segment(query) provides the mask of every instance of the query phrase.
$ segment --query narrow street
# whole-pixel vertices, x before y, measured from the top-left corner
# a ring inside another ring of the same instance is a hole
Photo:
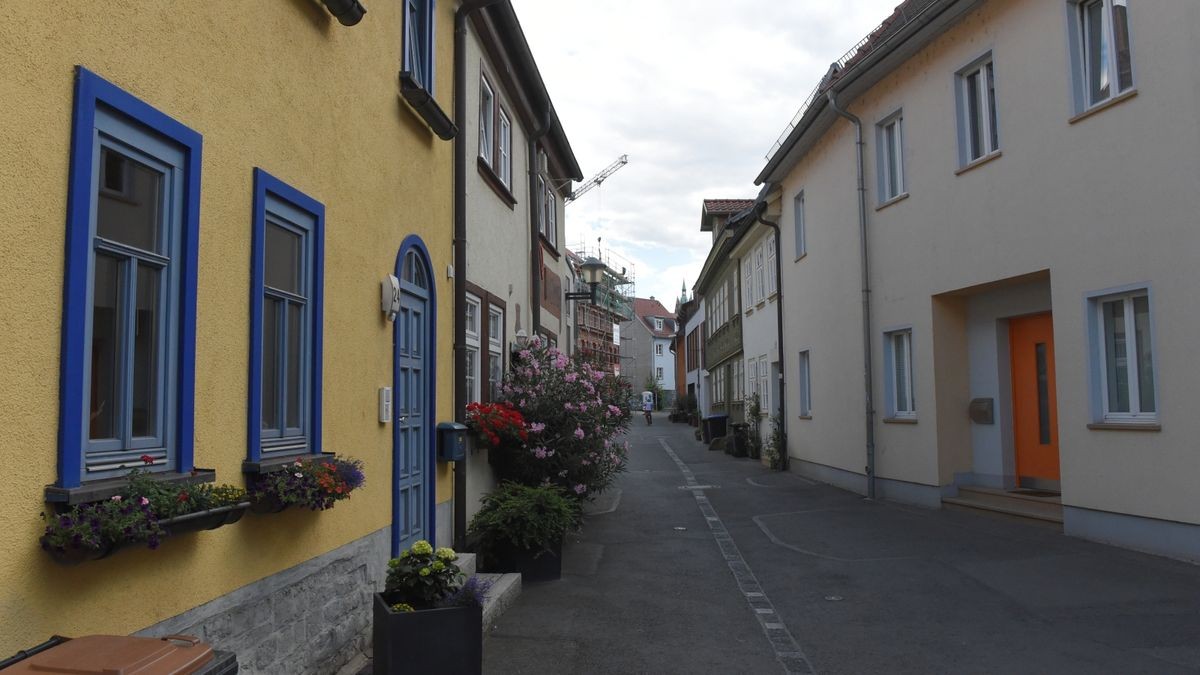
[[[1062,536],[1051,528],[967,513],[925,510],[886,502],[871,503],[849,493],[709,450],[693,439],[691,426],[669,423],[662,414],[650,428],[637,419],[630,433],[630,463],[617,488],[597,501],[581,533],[568,541],[561,581],[529,585],[485,641],[486,673],[882,673],[1180,673],[1200,671],[1200,567]]]

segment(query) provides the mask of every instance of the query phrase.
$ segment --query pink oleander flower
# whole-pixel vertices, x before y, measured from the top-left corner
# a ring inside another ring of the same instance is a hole
[[[578,427],[577,428],[574,433],[575,437],[578,439],[583,439],[585,435],[582,429]]]
[[[519,352],[519,358],[524,361],[531,358],[532,354],[530,350],[524,349]]]
[[[573,404],[569,402],[565,402],[567,403],[564,403],[564,410],[569,411],[574,411],[575,408]]]
[[[532,450],[532,454],[539,459],[545,459],[548,455],[546,449],[542,447],[537,447]]]
[[[584,459],[580,461],[581,465],[585,466],[589,466],[591,465],[591,461],[587,460],[588,459]]]
[[[148,505],[149,503],[149,499],[145,497],[141,497],[139,500],[139,504],[143,506]]]
[[[545,423],[535,422],[530,423],[528,428],[531,432],[535,433],[539,433],[545,430]]]
[[[570,372],[564,375],[564,380],[569,383],[573,383],[578,379],[578,375],[574,372]]]
[[[576,484],[574,487],[574,492],[577,494],[584,494],[586,491],[586,486],[582,484]]]
[[[111,500],[114,501],[118,502],[122,500],[122,496],[120,495],[115,495],[111,497]]]
[[[299,472],[295,472],[294,475],[294,476],[298,478],[302,478],[303,476],[303,474]]]

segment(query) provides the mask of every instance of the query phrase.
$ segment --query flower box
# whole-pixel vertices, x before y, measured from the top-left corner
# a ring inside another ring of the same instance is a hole
[[[502,572],[514,572],[522,574],[522,583],[549,581],[561,579],[562,559],[562,541],[560,540],[551,545],[548,550],[519,549],[510,545],[506,546],[498,545],[492,554],[493,564],[489,566],[489,571]]]
[[[159,523],[168,533],[173,535],[214,529],[237,522],[251,506],[251,502],[246,501],[237,504],[229,505],[183,515],[158,521]]]
[[[387,675],[400,672],[418,672],[469,674],[482,674],[482,608],[478,606],[461,606],[411,611],[393,611],[385,594],[375,593],[373,608],[373,672],[377,675]]]

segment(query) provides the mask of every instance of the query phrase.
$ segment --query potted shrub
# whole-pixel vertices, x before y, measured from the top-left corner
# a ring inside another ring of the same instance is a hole
[[[330,509],[338,501],[349,498],[352,492],[365,484],[362,461],[356,459],[320,458],[309,462],[298,460],[281,470],[264,474],[256,482],[251,491],[254,512],[269,513],[282,511],[290,506],[297,506],[314,510]]]
[[[428,541],[420,540],[389,562],[384,592],[374,595],[373,616],[373,672],[380,675],[402,672],[482,673],[482,607],[488,586],[476,578],[463,582],[464,575],[456,564],[457,554],[450,548],[434,549]]]
[[[542,581],[559,579],[561,575],[561,552],[564,535],[578,524],[580,516],[579,501],[560,488],[552,485],[529,486],[507,481],[483,498],[481,508],[470,523],[469,534],[476,539],[485,568],[492,571],[521,573],[523,581]]]

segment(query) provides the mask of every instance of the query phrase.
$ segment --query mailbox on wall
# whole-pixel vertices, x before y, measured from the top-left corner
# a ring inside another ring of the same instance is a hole
[[[437,425],[438,458],[443,461],[462,461],[466,460],[467,432],[467,426],[454,422],[442,422]]]

